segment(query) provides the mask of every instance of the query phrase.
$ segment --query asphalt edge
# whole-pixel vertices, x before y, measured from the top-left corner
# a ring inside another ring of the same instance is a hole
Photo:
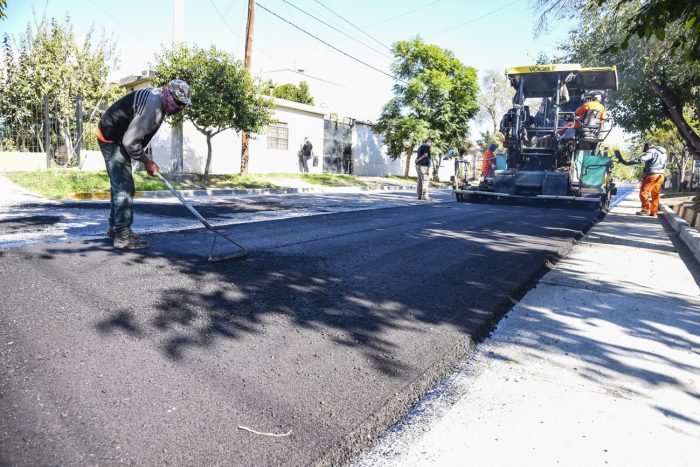
[[[507,314],[524,298],[527,293],[536,287],[543,276],[553,269],[556,264],[566,256],[591,229],[604,219],[608,211],[600,211],[587,225],[546,259],[518,288],[496,306],[496,312],[475,333],[456,345],[430,366],[430,368],[405,387],[403,391],[390,400],[386,401],[372,415],[361,422],[354,431],[337,439],[337,445],[316,461],[314,465],[325,466],[350,465],[358,455],[375,445],[379,438],[394,426],[402,421],[438,383],[451,374],[459,364],[471,355],[476,347],[493,333],[501,320],[507,318]]]

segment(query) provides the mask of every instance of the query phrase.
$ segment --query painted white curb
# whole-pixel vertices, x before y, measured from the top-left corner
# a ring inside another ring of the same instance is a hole
[[[663,205],[664,216],[669,223],[680,235],[680,237],[692,252],[696,260],[700,263],[700,231],[690,226],[688,222],[679,216],[668,206]]]

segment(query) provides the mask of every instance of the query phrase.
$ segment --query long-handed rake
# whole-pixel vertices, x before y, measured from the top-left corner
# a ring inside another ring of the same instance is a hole
[[[248,251],[236,242],[214,228],[207,221],[191,204],[186,201],[179,191],[174,188],[159,172],[157,176],[166,186],[179,200],[208,230],[215,234],[209,253],[208,262],[215,262],[246,257],[248,255]],[[222,238],[234,245],[239,249],[237,251],[230,254],[215,256],[213,254],[215,245],[216,245],[217,236]]]

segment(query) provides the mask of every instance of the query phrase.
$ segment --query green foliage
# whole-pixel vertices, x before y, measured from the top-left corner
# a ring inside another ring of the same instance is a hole
[[[493,132],[488,131],[480,133],[480,138],[476,142],[478,148],[481,153],[485,152],[491,144],[496,144],[498,147],[496,151],[498,153],[505,152],[502,142],[504,138],[503,134],[499,132]]]
[[[6,18],[6,14],[5,10],[7,9],[7,1],[5,0],[0,0],[0,19],[4,20]]]
[[[620,9],[624,6],[638,3],[639,7],[627,22],[621,39],[615,44],[608,46],[608,50],[615,54],[619,50],[626,50],[635,36],[639,38],[648,39],[654,38],[662,42],[666,40],[667,33],[674,37],[670,45],[672,49],[679,50],[684,61],[691,62],[700,60],[700,6],[696,0],[657,0],[640,3],[629,0],[619,0],[614,3],[616,9]],[[610,0],[595,0],[598,7]],[[678,26],[682,26],[682,35],[678,36]]]
[[[280,188],[286,185],[284,180],[294,179],[301,180],[309,184],[327,186],[357,186],[371,188],[375,188],[378,183],[353,176],[338,174],[291,174],[274,173],[261,175],[242,176],[237,174],[229,175],[211,175],[207,177],[196,174],[180,177],[171,183],[178,189],[219,188],[237,189],[258,188]],[[99,172],[90,172],[71,169],[54,169],[56,170],[25,172],[13,172],[4,174],[10,179],[21,186],[29,190],[52,198],[63,199],[77,193],[108,193],[110,184],[108,175],[105,171]],[[133,174],[137,191],[154,191],[163,190],[162,182],[145,174],[137,172]]]
[[[82,93],[85,124],[97,122],[100,116],[97,104],[111,102],[120,94],[118,87],[107,84],[107,76],[110,69],[116,62],[114,50],[115,46],[114,40],[102,36],[96,40],[93,27],[85,35],[82,43],[78,43],[69,16],[62,23],[54,19],[48,20],[45,16],[27,24],[25,32],[16,39],[5,35],[3,41],[3,58],[0,62],[0,75],[5,77],[0,83],[0,108],[5,116],[3,131],[11,135],[30,133],[43,144],[43,96],[48,94],[50,105],[50,120],[58,123],[58,130],[71,155],[73,144],[72,135],[75,131],[75,96]],[[18,139],[14,144],[18,150],[25,150],[26,141]],[[5,139],[3,146],[10,145]]]
[[[273,101],[265,95],[265,86],[252,78],[241,62],[230,55],[213,47],[206,49],[181,45],[170,50],[164,50],[161,56],[157,57],[154,81],[156,85],[162,86],[171,80],[177,78],[185,80],[190,86],[192,105],[184,111],[170,118],[175,124],[185,119],[191,121],[195,128],[206,136],[208,145],[208,153],[204,176],[208,175],[212,156],[211,145],[211,138],[224,130],[231,129],[248,133],[260,133],[272,121]]]
[[[173,79],[177,78],[185,80],[190,86],[192,95],[192,106],[170,118],[177,123],[187,118],[203,134],[213,136],[227,129],[252,133],[260,133],[271,121],[273,103],[265,95],[264,86],[252,78],[242,64],[230,55],[215,48],[203,49],[196,47],[179,46],[171,50],[166,49],[157,59],[153,83],[158,86],[163,86]]]
[[[569,61],[578,62],[585,66],[604,66],[617,65],[619,76],[619,91],[611,95],[608,106],[616,124],[631,132],[644,132],[663,125],[669,118],[695,158],[700,158],[700,138],[692,126],[688,117],[696,119],[700,116],[700,61],[686,61],[685,54],[689,32],[679,20],[664,23],[664,35],[653,35],[646,39],[635,36],[627,37],[627,27],[647,3],[638,1],[622,1],[582,10],[579,27],[572,32],[573,36],[563,47]],[[624,41],[627,48],[618,48],[615,54],[603,52]]]
[[[302,81],[298,86],[291,83],[275,86],[274,85],[273,96],[279,98],[304,104],[314,105],[314,98],[310,95],[308,82]]]
[[[469,121],[477,114],[478,108],[476,97],[478,90],[476,72],[475,68],[464,66],[451,51],[424,42],[418,37],[411,41],[399,41],[393,45],[394,60],[392,70],[399,81],[394,86],[394,96],[384,107],[375,129],[382,134],[390,156],[396,159],[403,154],[407,155],[406,176],[408,171],[408,160],[417,145],[428,136],[432,136],[434,140],[433,152],[438,155],[443,154],[448,147],[459,146],[469,135]]]

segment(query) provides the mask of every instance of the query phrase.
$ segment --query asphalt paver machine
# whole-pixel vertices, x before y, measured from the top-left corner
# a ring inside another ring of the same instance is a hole
[[[577,64],[553,64],[510,68],[506,70],[506,75],[512,87],[516,90],[512,107],[502,118],[500,128],[506,153],[500,157],[493,175],[486,177],[476,186],[470,186],[467,179],[460,173],[455,173],[454,193],[458,201],[490,201],[517,204],[537,204],[576,205],[606,210],[616,190],[611,174],[613,160],[601,144],[612,129],[610,122],[597,110],[588,110],[578,118],[574,113],[583,102],[598,95],[604,105],[609,91],[616,90],[618,85],[616,67],[583,68]]]

